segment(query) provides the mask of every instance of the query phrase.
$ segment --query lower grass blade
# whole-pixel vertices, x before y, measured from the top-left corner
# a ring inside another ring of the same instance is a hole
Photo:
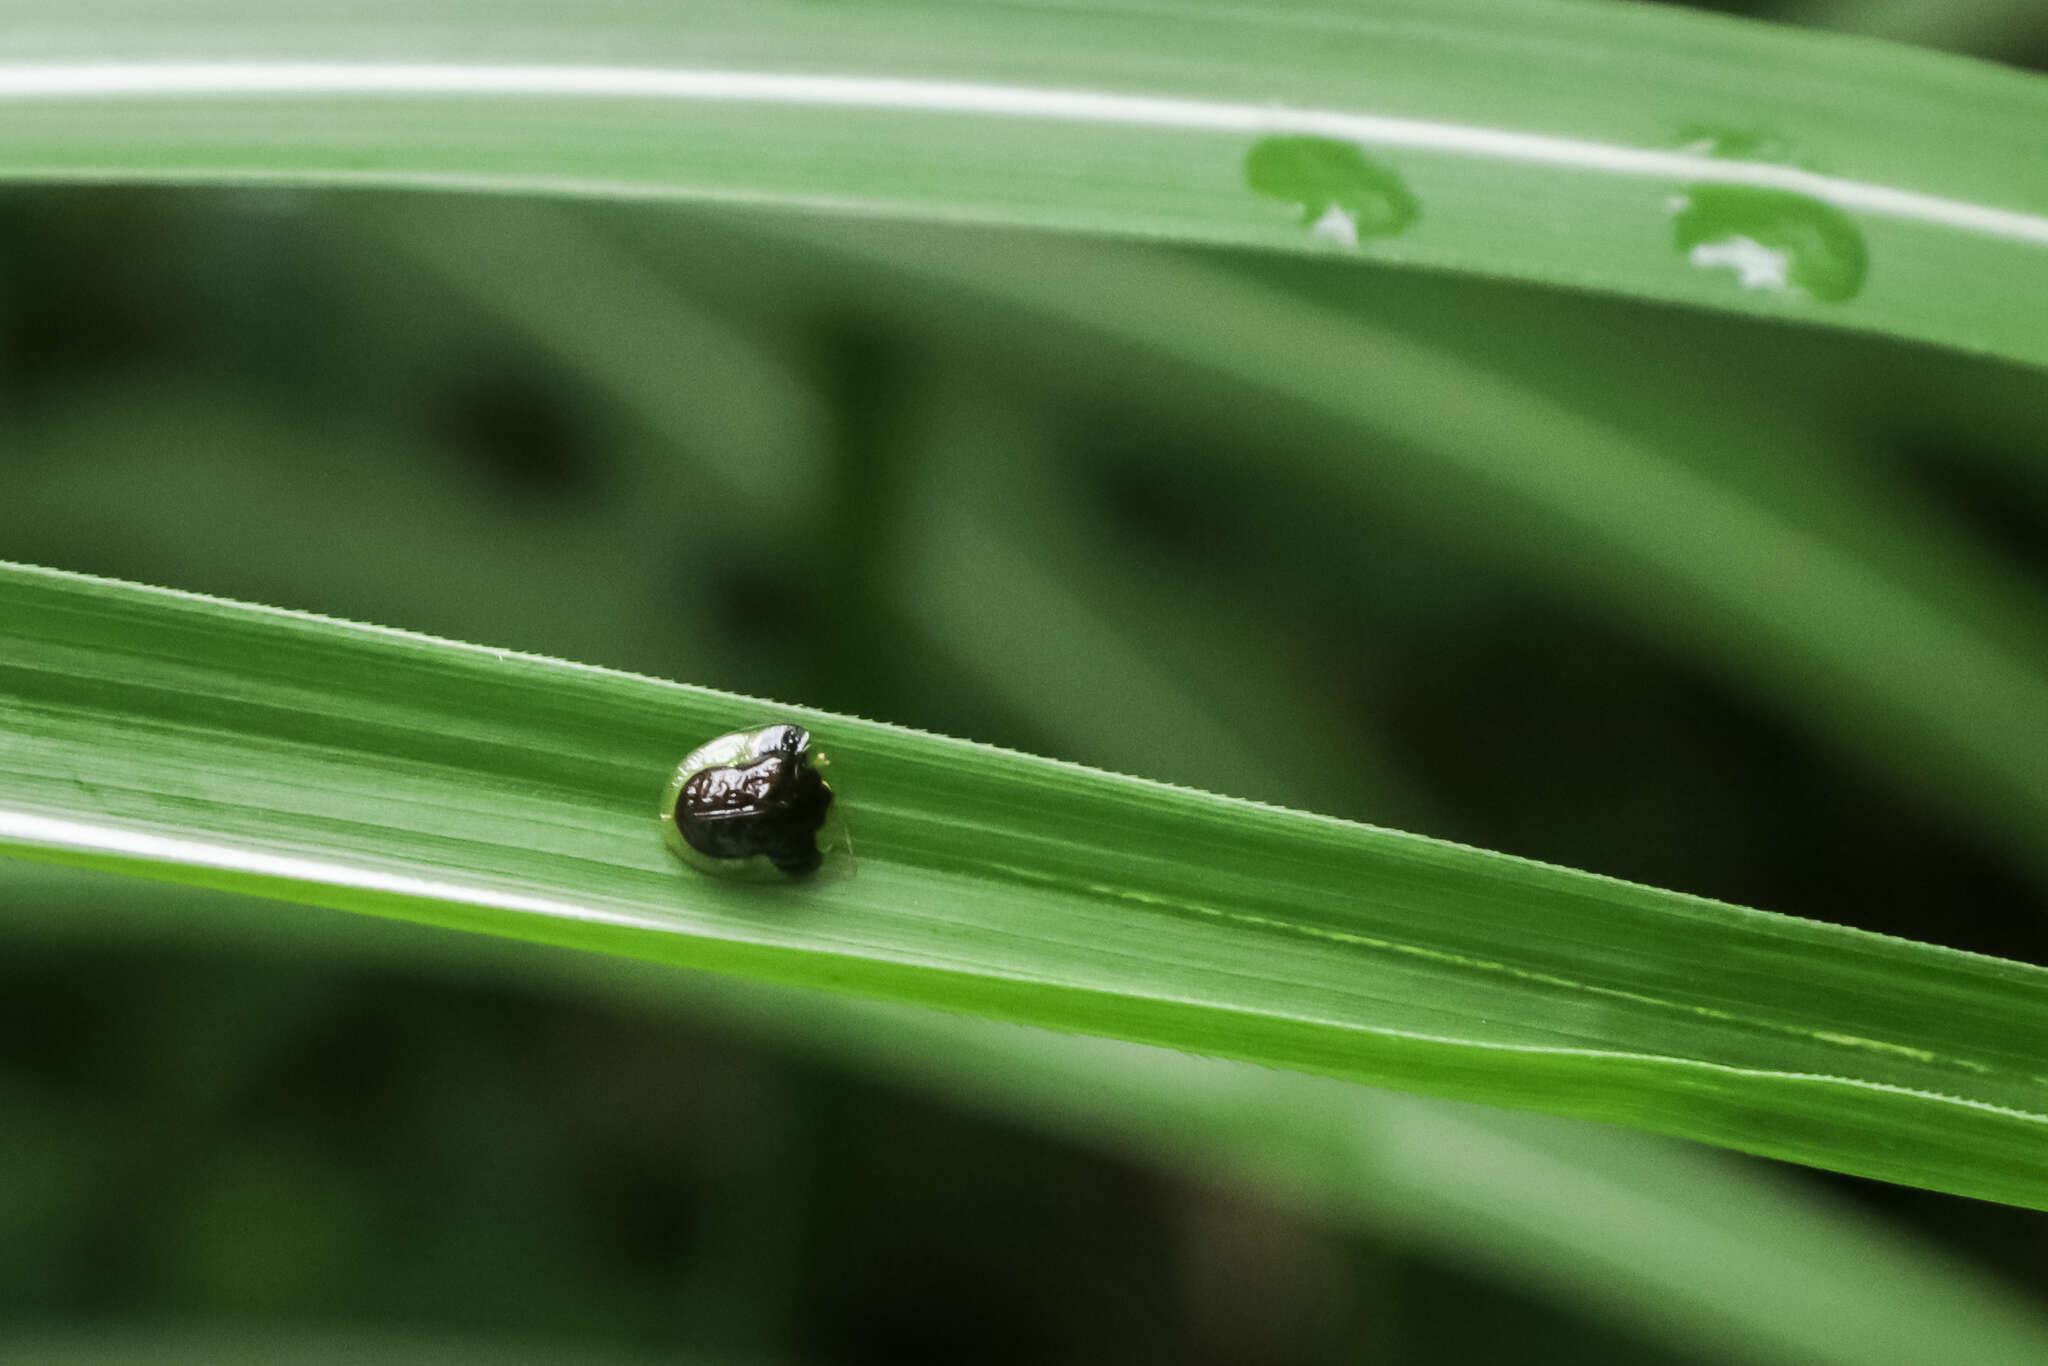
[[[772,711],[810,725],[833,761],[860,861],[854,877],[767,889],[703,878],[673,863],[658,838],[655,799],[683,750],[769,712],[763,703],[557,662],[35,569],[0,570],[0,845],[42,857],[1161,1045],[1490,1103],[1612,1121],[1936,1189],[2048,1208],[2048,1090],[2038,1041],[2048,1037],[2048,970],[1779,917],[1342,822],[1146,783],[794,707]]]

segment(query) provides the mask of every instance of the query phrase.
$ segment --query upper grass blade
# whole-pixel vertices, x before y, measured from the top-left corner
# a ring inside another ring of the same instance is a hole
[[[682,196],[1322,251],[1576,285],[1874,331],[2042,363],[2048,353],[2048,81],[1960,58],[1661,9],[1505,0],[1301,0],[1253,7],[1216,0],[999,5],[907,0],[825,7],[782,0],[608,1],[559,9],[437,0],[281,7],[240,0],[165,8],[144,0],[78,0],[53,21],[47,6],[12,0],[0,9],[0,177],[522,188],[595,195]]]
[[[655,800],[678,755],[710,735],[763,717],[763,704],[589,668],[46,571],[0,571],[0,842],[64,860],[1181,1048],[1504,1105],[1604,1119],[1897,1181],[2048,1208],[2047,970],[1778,917],[1467,849],[793,708],[831,755],[860,862],[854,877],[812,885],[745,886],[699,877],[671,861],[657,835]]]

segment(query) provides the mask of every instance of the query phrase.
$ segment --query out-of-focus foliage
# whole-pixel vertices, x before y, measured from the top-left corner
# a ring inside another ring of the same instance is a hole
[[[571,251],[493,271],[494,203],[436,204],[402,241],[342,198],[79,190],[13,192],[0,207],[0,556],[434,631],[823,706],[1405,827],[1730,900],[2048,963],[2048,902],[2022,836],[1868,724],[1707,616],[1682,618],[1627,565],[1469,488],[1441,486],[1397,439],[1338,434],[1275,398],[939,284],[891,289],[742,218],[597,211]],[[1661,1327],[1587,1265],[1559,1273],[1246,1195],[1237,1172],[1161,1175],[1142,1137],[1111,1158],[962,1104],[875,1082],[744,1021],[687,1022],[642,1000],[570,995],[424,949],[332,958],[222,922],[215,938],[145,935],[130,892],[34,878],[1,885],[0,1070],[0,1336],[66,1361],[320,1355],[336,1342],[422,1356],[827,1361],[1726,1361],[1726,1336]],[[1886,343],[1513,287],[1312,262],[1281,287],[1454,352],[1660,450],[1700,454],[1673,432],[1733,432],[1705,472],[1905,585],[2035,669],[2048,667],[2025,627],[2048,584],[2048,381],[2037,373]],[[2040,1306],[2042,1215],[1790,1172],[1786,1220],[1816,1193],[1857,1206]],[[2027,7],[1922,7],[1916,41],[1943,42],[1943,14],[1991,16],[1956,39],[2018,62],[2048,52]],[[1314,471],[1337,440],[1372,473],[1336,496]],[[700,508],[767,507],[705,537]]]

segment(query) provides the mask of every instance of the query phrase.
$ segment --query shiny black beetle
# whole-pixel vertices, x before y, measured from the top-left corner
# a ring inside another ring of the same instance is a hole
[[[664,798],[662,814],[670,847],[695,869],[722,876],[803,878],[822,867],[827,851],[843,841],[832,821],[835,796],[819,771],[824,756],[812,753],[809,732],[801,725],[779,724],[723,735],[697,748],[678,766]]]

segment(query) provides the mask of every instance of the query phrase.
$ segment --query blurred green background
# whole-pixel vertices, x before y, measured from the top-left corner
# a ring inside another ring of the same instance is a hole
[[[1118,341],[1023,313],[915,264],[940,241],[989,280],[1045,268],[1022,238],[908,226],[879,233],[894,271],[795,220],[696,210],[374,195],[66,189],[0,196],[0,556],[427,631],[860,714],[1412,830],[1790,913],[2048,964],[2041,872],[1946,782],[1885,759],[1882,733],[1846,744],[1674,603],[1645,609],[1603,557],[1416,459]],[[1514,1279],[1283,1210],[1250,1193],[1082,1147],[716,1014],[561,985],[422,930],[24,867],[0,869],[0,1338],[56,1360],[278,1359],[1130,1362],[1728,1361],[1725,1344],[1645,1342]],[[1808,515],[1880,562],[1895,523],[1951,545],[1970,575],[2038,611],[2048,561],[2048,378],[1884,342],[1474,280],[1181,252],[1177,262],[1303,295],[1442,352],[1447,405],[1472,370],[1533,385],[1659,448],[1728,451],[1718,476]],[[2043,1215],[1801,1171],[1788,1176],[1888,1219],[2048,1305]],[[2044,63],[2048,29],[2036,6],[1808,2],[1739,8]],[[1317,479],[1338,444],[1355,472],[1339,489]]]

